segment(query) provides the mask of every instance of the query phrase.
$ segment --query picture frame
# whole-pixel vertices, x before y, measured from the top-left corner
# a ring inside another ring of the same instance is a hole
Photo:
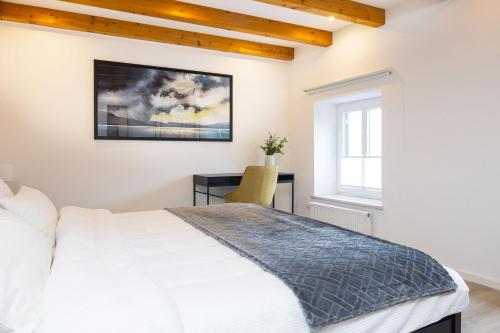
[[[206,72],[100,60],[94,60],[94,140],[140,140],[233,142],[233,75]]]

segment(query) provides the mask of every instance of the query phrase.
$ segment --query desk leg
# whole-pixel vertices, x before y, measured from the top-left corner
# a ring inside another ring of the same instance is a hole
[[[275,195],[273,195],[272,204],[272,208],[275,208]]]
[[[196,184],[193,183],[193,206],[196,206]]]
[[[291,197],[292,201],[292,205],[291,210],[292,214],[294,214],[294,189],[295,191],[294,186],[295,188],[294,184],[295,180],[293,180],[291,184],[292,184],[292,195],[291,193],[292,199]]]
[[[210,187],[208,185],[206,190],[207,190],[206,202],[208,206],[209,204],[210,196],[209,191]]]

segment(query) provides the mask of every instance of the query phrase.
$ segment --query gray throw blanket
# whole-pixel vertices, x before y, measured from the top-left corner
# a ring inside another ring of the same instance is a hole
[[[431,257],[417,250],[306,218],[255,205],[245,204],[225,204],[209,206],[167,209],[169,211],[216,240],[232,249],[282,280],[297,296],[310,329],[316,329],[393,305],[426,296],[456,290],[456,285],[445,269]]]

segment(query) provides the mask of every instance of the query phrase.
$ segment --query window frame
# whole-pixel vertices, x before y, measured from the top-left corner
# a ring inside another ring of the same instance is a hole
[[[337,143],[336,166],[337,176],[336,189],[338,194],[352,196],[377,199],[381,199],[382,195],[383,185],[382,183],[380,189],[368,187],[364,186],[365,159],[375,158],[380,159],[382,165],[383,160],[383,155],[382,146],[380,156],[367,156],[367,150],[368,144],[367,140],[368,130],[368,125],[367,118],[368,110],[376,108],[380,108],[381,112],[381,116],[383,114],[381,97],[375,97],[366,99],[353,101],[339,104],[336,105],[337,117]],[[355,112],[358,111],[362,111],[362,151],[361,156],[344,156],[344,122],[343,115],[347,112]],[[362,159],[361,168],[361,172],[363,185],[361,186],[341,185],[341,176],[342,172],[341,163],[341,158],[358,158]],[[382,173],[380,176],[382,181]],[[381,125],[383,128],[383,123]]]

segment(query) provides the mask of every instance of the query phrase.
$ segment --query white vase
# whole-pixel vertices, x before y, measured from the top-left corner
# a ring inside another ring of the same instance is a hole
[[[267,167],[271,167],[276,165],[276,159],[275,155],[265,155],[265,166]]]

